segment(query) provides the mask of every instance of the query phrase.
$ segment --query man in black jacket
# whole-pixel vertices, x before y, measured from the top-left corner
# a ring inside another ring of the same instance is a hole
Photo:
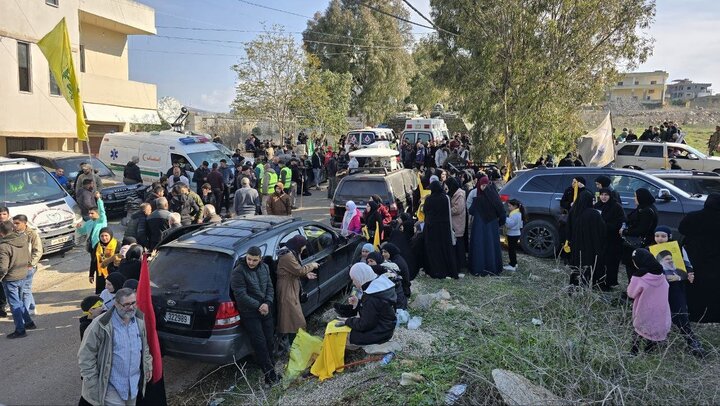
[[[140,169],[138,165],[139,159],[137,156],[133,156],[131,160],[127,164],[124,169],[124,173],[123,175],[124,179],[124,183],[128,185],[143,183]]]
[[[168,210],[168,201],[165,197],[161,197],[155,200],[157,209],[153,211],[147,219],[147,233],[149,248],[151,250],[155,249],[162,237],[164,231],[170,228],[169,222],[170,214]]]
[[[193,176],[192,181],[196,183],[196,188],[197,194],[201,194],[201,189],[203,184],[207,183],[207,179],[210,172],[209,165],[208,161],[203,161],[196,171],[194,172]]]
[[[231,278],[231,287],[236,300],[236,305],[242,320],[242,326],[249,338],[256,358],[256,362],[260,365],[264,374],[266,384],[272,385],[279,382],[281,378],[276,373],[274,369],[274,360],[272,354],[274,346],[274,322],[271,309],[274,299],[274,291],[268,267],[261,259],[262,253],[259,247],[253,246],[248,249],[245,260],[240,262],[237,267],[233,270]]]
[[[94,189],[94,183],[92,179],[87,178],[83,180],[82,188],[78,189],[75,198],[81,211],[81,215],[84,221],[88,221],[90,218],[88,213],[90,209],[97,208],[96,199]]]

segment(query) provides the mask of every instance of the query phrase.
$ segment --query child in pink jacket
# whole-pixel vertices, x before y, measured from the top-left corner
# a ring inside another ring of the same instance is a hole
[[[644,341],[645,346],[644,351],[648,353],[654,350],[658,343],[666,339],[671,327],[671,314],[668,299],[669,285],[663,273],[663,268],[649,251],[645,249],[636,249],[632,255],[632,260],[638,270],[634,273],[627,288],[627,295],[634,300],[633,305],[633,325],[636,333],[631,351],[634,356],[639,352],[641,345]]]

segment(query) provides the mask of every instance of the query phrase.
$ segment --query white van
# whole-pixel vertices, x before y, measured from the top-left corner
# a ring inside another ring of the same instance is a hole
[[[357,148],[379,147],[382,148],[391,148],[395,147],[397,140],[396,136],[393,130],[389,128],[372,128],[368,127],[363,129],[352,130],[347,133],[344,147],[347,153],[349,152],[353,146]]]
[[[109,133],[104,136],[99,151],[99,159],[114,170],[122,171],[127,163],[134,156],[138,157],[143,181],[154,182],[167,173],[174,163],[179,163],[185,170],[190,181],[195,170],[203,161],[207,161],[210,165],[224,159],[229,162],[229,158],[206,136],[188,135],[169,130],[159,132]]]
[[[401,139],[406,140],[414,146],[418,141],[427,144],[430,140],[434,140],[437,142],[449,140],[449,132],[446,124],[443,119],[439,119],[435,118],[431,119],[427,118],[414,118],[406,120],[405,127],[402,133]]]
[[[30,162],[23,158],[10,158],[0,157],[0,205],[7,207],[11,217],[20,214],[27,216],[29,226],[40,234],[45,254],[71,250],[75,245],[75,225],[81,221],[80,210],[76,203],[54,177],[38,164]]]

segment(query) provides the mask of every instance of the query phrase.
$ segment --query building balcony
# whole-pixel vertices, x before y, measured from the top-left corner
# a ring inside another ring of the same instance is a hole
[[[644,84],[623,84],[622,86],[618,85],[612,87],[612,90],[616,91],[617,90],[626,90],[649,89],[664,89],[665,85],[661,83],[653,84]]]
[[[117,106],[135,108],[157,110],[157,89],[155,85],[146,83],[107,77],[89,73],[80,73],[80,82],[81,94],[84,102]]]
[[[128,35],[153,35],[157,33],[155,26],[155,16],[154,9],[132,0],[80,0],[79,5],[79,12],[80,22],[97,26]]]

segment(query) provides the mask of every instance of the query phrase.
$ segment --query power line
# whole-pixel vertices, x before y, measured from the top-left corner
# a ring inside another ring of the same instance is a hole
[[[129,52],[144,52],[148,53],[169,54],[193,55],[200,56],[221,56],[238,57],[242,57],[245,55],[237,54],[209,53],[199,52],[170,51],[164,50],[153,50],[147,49],[131,48]],[[341,55],[346,55],[358,53],[366,53],[367,51],[358,50],[360,51],[331,53],[325,54],[330,56]]]
[[[239,2],[258,7],[270,10],[287,14],[305,18],[310,19],[314,18],[313,17],[307,16],[289,11],[284,10],[270,7],[244,0],[238,0]]]
[[[305,42],[325,45],[329,45],[349,47],[355,47],[377,49],[403,49],[406,47],[398,46],[370,45],[357,44],[339,43],[319,41],[305,40]],[[155,38],[175,39],[189,41],[235,44],[247,44],[252,41],[221,40],[219,39],[207,39],[187,37],[168,36],[162,35],[156,35]]]
[[[406,22],[410,24],[429,29],[434,29],[434,27],[425,25],[411,21],[411,20],[395,15],[364,3],[361,1],[359,1],[358,4],[369,9],[381,14],[394,18],[398,20]]]
[[[459,34],[452,32],[449,31],[439,27],[431,20],[427,17],[415,7],[407,0],[403,0],[404,3],[414,11],[422,18],[433,26],[436,31],[441,31],[448,34],[456,36],[460,35]]]
[[[268,32],[275,33],[280,33],[280,32],[296,34],[302,34],[306,32],[314,33],[322,35],[332,36],[355,39],[365,39],[360,37],[351,37],[341,34],[335,34],[312,30],[298,31],[265,30],[246,30],[238,29],[216,28],[190,27],[174,26],[167,26],[157,25],[156,28],[169,29],[200,31],[225,32],[254,33],[264,33]],[[428,32],[410,32],[411,35],[426,35]]]

